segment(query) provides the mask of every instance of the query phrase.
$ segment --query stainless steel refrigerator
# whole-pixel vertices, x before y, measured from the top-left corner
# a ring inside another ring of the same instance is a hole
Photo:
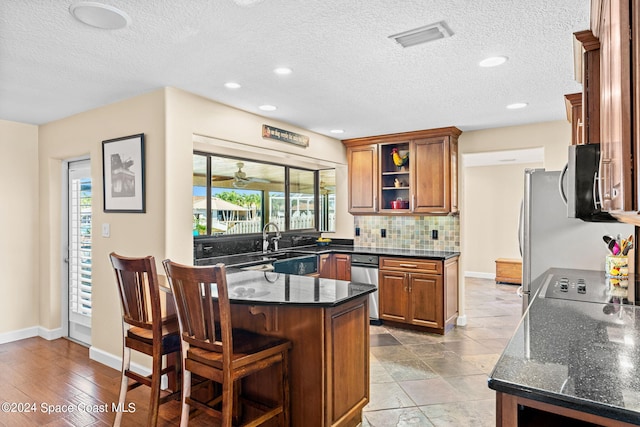
[[[628,224],[604,222],[587,222],[574,218],[568,218],[566,204],[561,195],[560,188],[561,171],[546,171],[542,169],[526,169],[524,176],[524,196],[520,218],[519,236],[520,248],[523,259],[522,295],[523,299],[523,313],[528,306],[537,289],[532,289],[532,282],[549,268],[568,268],[590,270],[600,270],[604,272],[605,258],[609,251],[603,239],[604,234],[616,237],[619,233],[623,239],[634,233],[634,227]]]

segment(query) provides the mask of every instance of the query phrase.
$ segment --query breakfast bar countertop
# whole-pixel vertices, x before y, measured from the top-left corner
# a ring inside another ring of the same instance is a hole
[[[339,305],[375,291],[376,286],[345,281],[287,274],[270,271],[264,271],[238,270],[228,269],[227,280],[229,292],[229,299],[232,304],[243,303],[258,305],[297,305],[330,307]]]
[[[640,378],[637,367],[640,356],[640,306],[609,304],[546,298],[536,296],[526,312],[489,378],[489,387],[499,392],[629,423],[640,425]]]

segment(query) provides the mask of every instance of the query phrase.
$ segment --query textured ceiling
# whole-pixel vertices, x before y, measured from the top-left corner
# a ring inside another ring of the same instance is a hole
[[[469,130],[562,119],[565,115],[563,95],[581,90],[573,78],[572,32],[588,29],[589,0],[265,0],[246,6],[247,0],[157,0],[151,1],[103,0],[123,10],[133,19],[130,27],[119,30],[101,30],[81,24],[69,14],[69,0],[3,0],[0,4],[0,119],[36,124],[42,124],[170,85],[246,111],[280,120],[339,139],[454,125]],[[443,20],[455,32],[452,37],[404,49],[387,36]],[[497,68],[479,68],[477,62],[492,54],[509,56],[509,62]],[[279,65],[293,68],[290,76],[276,76],[272,70]],[[506,104],[526,101],[530,106],[521,110],[505,110]],[[279,107],[275,112],[261,112],[257,106],[270,103]],[[229,91],[222,84],[236,80],[243,88]],[[345,129],[345,133],[337,136],[329,133],[331,129]]]

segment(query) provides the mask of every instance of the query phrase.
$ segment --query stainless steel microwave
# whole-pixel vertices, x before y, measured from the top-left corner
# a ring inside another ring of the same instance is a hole
[[[602,211],[601,199],[599,185],[600,174],[599,170],[600,152],[600,144],[586,144],[584,145],[572,145],[568,147],[568,162],[563,172],[566,176],[566,191],[564,191],[561,178],[561,191],[567,203],[567,215],[571,218],[577,218],[591,222],[617,222],[617,220],[608,213]]]

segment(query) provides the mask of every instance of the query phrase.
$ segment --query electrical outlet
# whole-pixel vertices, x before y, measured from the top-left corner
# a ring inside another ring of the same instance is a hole
[[[386,229],[382,229],[380,230],[381,238],[386,238]]]
[[[110,238],[110,224],[108,223],[103,223],[102,226],[102,237],[108,238],[109,236]]]
[[[433,231],[432,229],[431,235],[433,240],[438,240],[438,231],[439,230],[435,229]]]

